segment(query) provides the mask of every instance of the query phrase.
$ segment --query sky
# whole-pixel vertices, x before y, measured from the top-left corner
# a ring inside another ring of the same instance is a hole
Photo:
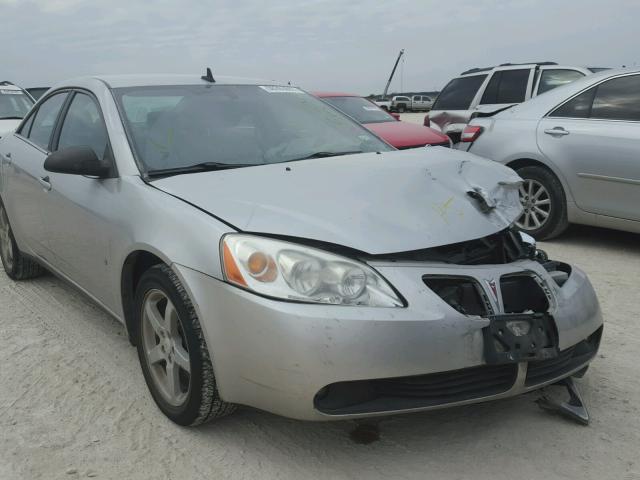
[[[423,91],[440,89],[447,81],[467,68],[510,62],[553,61],[569,65],[600,66],[639,65],[640,0],[453,0],[261,0],[208,1],[204,0],[144,0],[0,0],[0,80],[9,80],[24,87],[49,86],[70,77],[99,74],[134,73],[202,73],[209,65],[215,74],[272,79],[297,85],[308,90],[343,91],[360,94],[381,93],[400,48],[406,53],[389,91]]]

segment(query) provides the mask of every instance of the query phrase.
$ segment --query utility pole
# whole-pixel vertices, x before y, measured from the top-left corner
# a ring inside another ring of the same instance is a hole
[[[386,99],[386,98],[388,91],[390,85],[396,70],[399,62],[404,53],[404,49],[401,49],[395,63],[385,88],[382,96],[383,100]]]

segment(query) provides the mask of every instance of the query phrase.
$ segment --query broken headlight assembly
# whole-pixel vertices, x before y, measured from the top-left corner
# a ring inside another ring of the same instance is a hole
[[[404,307],[403,302],[384,278],[369,266],[354,260],[321,250],[293,243],[245,234],[226,234],[221,241],[221,256],[225,281],[261,295],[283,300],[336,305],[382,307]]]

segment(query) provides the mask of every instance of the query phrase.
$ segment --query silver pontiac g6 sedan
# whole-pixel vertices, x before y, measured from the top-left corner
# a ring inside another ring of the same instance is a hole
[[[439,147],[397,151],[346,116],[296,87],[209,76],[121,76],[75,79],[54,87],[38,102],[16,130],[0,140],[0,250],[5,272],[17,281],[38,275],[43,267],[74,284],[126,326],[151,393],[160,409],[177,424],[194,425],[229,413],[240,403],[298,419],[327,420],[431,409],[514,396],[584,372],[597,351],[603,326],[598,301],[584,272],[566,263],[548,260],[531,239],[512,229],[522,210],[517,196],[521,180],[511,169],[470,154]]]

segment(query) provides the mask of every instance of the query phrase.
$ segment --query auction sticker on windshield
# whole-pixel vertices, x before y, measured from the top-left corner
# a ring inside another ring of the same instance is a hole
[[[0,94],[11,95],[20,95],[23,93],[19,90],[0,90]]]
[[[297,88],[288,86],[260,86],[258,87],[270,93],[296,93],[300,94],[305,92]]]

